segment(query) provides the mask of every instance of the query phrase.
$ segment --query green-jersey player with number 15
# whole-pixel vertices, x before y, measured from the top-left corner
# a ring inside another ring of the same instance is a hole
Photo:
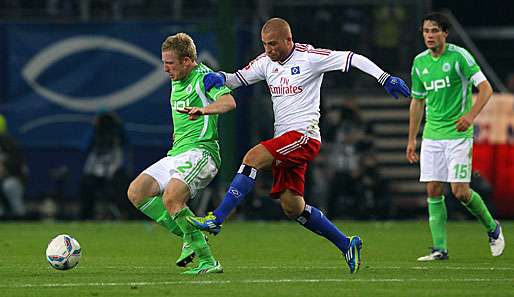
[[[473,214],[486,229],[492,256],[500,256],[503,252],[505,244],[500,223],[494,220],[479,194],[469,187],[472,170],[473,122],[492,95],[492,88],[471,54],[463,48],[446,42],[449,28],[449,20],[441,13],[431,13],[424,17],[421,24],[422,35],[427,49],[414,58],[411,75],[412,81],[412,96],[409,115],[409,132],[406,156],[409,162],[414,163],[420,161],[420,181],[426,183],[428,199],[429,224],[432,236],[433,246],[429,254],[418,259],[418,261],[447,260],[448,256],[446,231],[447,213],[443,193],[443,183],[450,183],[452,193],[469,212]],[[416,140],[424,110],[426,110],[426,122],[423,133],[420,157],[416,153]],[[478,89],[477,99],[473,105],[472,98],[472,84]]]

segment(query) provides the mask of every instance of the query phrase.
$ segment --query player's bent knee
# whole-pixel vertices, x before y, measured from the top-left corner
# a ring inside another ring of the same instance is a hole
[[[141,192],[138,188],[134,181],[129,185],[129,187],[127,191],[127,196],[129,200],[132,204],[136,206],[140,204],[144,198],[143,196],[142,198]]]
[[[244,157],[242,163],[248,166],[258,169],[257,166],[259,163],[259,156],[256,154],[249,151]]]
[[[182,208],[186,207],[186,203],[189,197],[189,193],[187,188],[180,189],[175,183],[175,188],[170,182],[164,191],[163,196],[163,201],[164,205],[168,211],[172,214],[179,212]]]
[[[298,218],[302,213],[304,209],[304,204],[298,203],[290,203],[290,200],[281,200],[281,206],[284,213],[288,218],[293,219],[293,220]]]
[[[289,218],[294,220],[300,216],[302,212],[303,211],[299,211],[295,208],[284,208],[284,207],[282,208],[285,215]]]
[[[178,200],[173,198],[173,196],[168,195],[164,195],[163,198],[163,202],[165,207],[171,215],[175,214],[185,207],[185,205]]]
[[[470,202],[469,201],[472,196],[468,194],[468,191],[464,190],[454,190],[453,193],[456,199],[464,203]]]
[[[246,154],[243,159],[243,164],[250,166],[259,170],[270,166],[273,160],[273,156],[263,145],[259,144],[258,145],[249,150]]]

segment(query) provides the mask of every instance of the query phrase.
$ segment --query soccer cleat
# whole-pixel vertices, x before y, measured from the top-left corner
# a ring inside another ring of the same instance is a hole
[[[184,242],[182,248],[181,254],[177,260],[176,265],[180,267],[184,267],[188,265],[188,264],[192,262],[195,256],[195,252],[194,251],[191,243],[188,243]]]
[[[502,230],[500,223],[496,221],[497,225],[495,231],[488,233],[489,239],[490,251],[491,249],[492,256],[498,256],[502,255],[505,247],[505,242]]]
[[[218,260],[213,263],[207,262],[200,262],[200,264],[196,267],[182,273],[182,274],[191,275],[195,275],[211,273],[223,273],[223,269]]]
[[[360,237],[358,236],[354,236],[350,237],[350,242],[348,250],[345,254],[344,252],[345,259],[349,267],[350,273],[354,273],[358,271],[361,263],[361,259],[360,254],[362,246],[362,241]]]
[[[217,235],[221,230],[221,224],[216,223],[216,216],[211,212],[210,212],[204,217],[187,217],[188,222],[199,230],[206,231],[214,235]]]
[[[447,251],[439,250],[441,249],[430,248],[431,252],[428,255],[424,256],[418,258],[417,261],[423,262],[425,261],[444,260],[448,260],[449,258],[448,253]]]
[[[195,252],[194,251],[191,243],[189,242],[184,242],[182,247],[181,254],[177,260],[176,265],[180,267],[185,267],[190,263],[192,262],[195,256]],[[208,238],[206,235],[202,234],[204,237],[206,242],[208,243]]]

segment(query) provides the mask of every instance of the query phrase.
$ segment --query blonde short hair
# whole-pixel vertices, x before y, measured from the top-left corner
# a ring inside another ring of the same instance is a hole
[[[196,51],[196,47],[192,38],[188,34],[184,33],[177,33],[176,35],[170,36],[166,38],[161,47],[161,51],[174,51],[180,60],[185,59],[183,58],[188,57],[194,61],[196,61],[197,55]]]

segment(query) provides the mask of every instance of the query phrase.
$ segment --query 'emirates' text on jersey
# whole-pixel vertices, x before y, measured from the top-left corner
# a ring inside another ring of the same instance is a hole
[[[267,82],[273,104],[275,123],[274,122],[275,138],[289,131],[295,130],[304,133],[313,138],[321,140],[318,124],[320,116],[320,90],[324,73],[329,71],[338,70],[345,72],[349,71],[353,52],[347,51],[334,51],[326,49],[315,49],[311,45],[296,43],[292,52],[284,61],[274,62],[263,53],[252,61],[243,69],[236,72],[238,79],[245,85],[250,85],[263,80]]]

